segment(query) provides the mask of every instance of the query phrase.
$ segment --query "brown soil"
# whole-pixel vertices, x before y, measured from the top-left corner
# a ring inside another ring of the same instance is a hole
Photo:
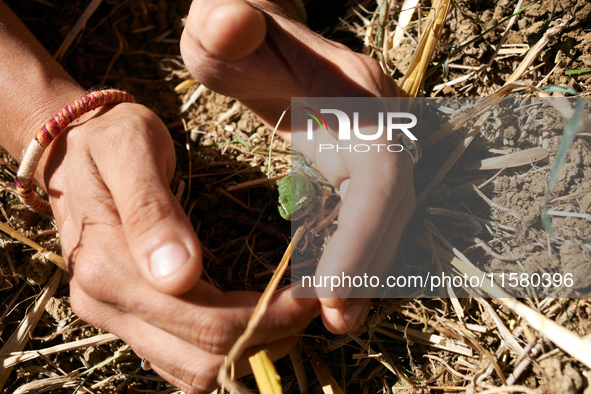
[[[218,190],[266,176],[266,155],[270,147],[270,134],[260,121],[234,100],[206,91],[184,114],[179,109],[197,89],[197,83],[178,93],[173,88],[190,77],[179,59],[178,41],[189,2],[145,1],[104,1],[90,20],[61,63],[85,87],[113,85],[132,91],[137,100],[154,110],[167,124],[176,143],[178,163],[173,186],[206,249],[205,270],[219,288],[263,290],[289,241],[290,226],[273,212],[273,195],[266,187],[234,191],[232,195],[250,206],[249,210],[229,199]],[[459,306],[445,298],[425,300],[384,300],[376,303],[369,320],[372,336],[361,330],[357,336],[383,354],[382,360],[361,357],[368,352],[349,338],[330,335],[317,320],[309,329],[308,356],[320,358],[346,392],[390,392],[406,385],[405,378],[419,385],[445,387],[444,392],[477,391],[503,384],[497,374],[487,370],[491,354],[497,361],[506,378],[515,371],[518,354],[504,350],[497,317],[522,346],[539,344],[526,358],[533,360],[515,382],[536,392],[591,393],[591,371],[494,300],[461,300]],[[497,258],[513,254],[529,273],[540,267],[566,267],[577,274],[574,288],[581,290],[591,286],[585,279],[591,258],[589,217],[551,217],[556,236],[551,240],[541,221],[547,183],[561,139],[559,133],[544,135],[533,132],[523,135],[513,127],[493,128],[479,136],[440,185],[432,191],[410,225],[410,233],[423,234],[422,222],[427,217],[471,260],[491,270],[514,270],[516,262]],[[157,374],[141,369],[139,358],[120,340],[108,344],[60,353],[17,364],[3,390],[9,394],[34,381],[43,387],[48,377],[66,377],[72,384],[49,389],[53,393],[83,392],[104,393],[174,392]],[[568,27],[540,54],[527,78],[536,84],[571,87],[582,96],[590,95],[591,71],[567,75],[568,70],[591,70],[591,4],[585,0],[540,0],[519,15],[505,43],[531,45],[559,18],[570,19]],[[0,312],[0,345],[6,342],[56,269],[44,256],[1,233],[0,286],[3,303]],[[449,74],[444,77],[439,69],[425,82],[425,95],[451,97],[488,96],[502,85],[523,58],[523,54],[498,54],[489,68],[460,83],[437,90],[436,85],[468,74],[466,67],[487,65],[505,29],[505,22],[485,35],[484,39],[462,48],[449,59]],[[552,187],[547,209],[580,214],[591,214],[591,152],[588,129],[570,147],[567,160]],[[479,35],[513,12],[516,2],[458,0],[448,18],[444,34],[434,61],[441,62],[463,43]],[[52,220],[27,211],[15,198],[12,180],[18,164],[4,153],[0,159],[0,194],[3,221],[46,248],[59,253],[59,240]],[[7,1],[52,54],[84,10],[87,2],[69,1],[56,3]],[[32,334],[26,350],[38,350],[103,333],[79,320],[69,308],[67,282],[63,281]],[[550,160],[502,171],[482,191],[505,211],[492,208],[473,192],[471,184],[478,185],[494,176],[496,171],[466,172],[462,168],[492,154],[489,150],[517,150],[540,146],[550,149]],[[311,25],[359,50],[365,30],[350,27],[363,25],[348,3],[321,6],[321,0],[310,1]],[[588,299],[561,298],[524,301],[580,336],[591,336],[591,304]],[[416,173],[417,192],[421,191],[458,142],[458,137],[451,137],[427,151]],[[400,77],[409,66],[418,34],[416,26],[390,56],[393,76]],[[472,356],[438,348],[404,331],[405,327],[449,337],[447,342],[471,351]],[[431,255],[407,236],[400,252],[399,262],[431,261]],[[288,145],[275,138],[272,165],[276,174],[289,172]],[[289,359],[276,363],[286,392],[297,392],[297,384]],[[304,362],[312,392],[322,392],[307,357]],[[337,18],[322,26],[322,15],[337,14],[350,25],[345,29]],[[114,360],[83,377],[76,374],[115,356]],[[433,208],[454,212],[441,217],[431,213]],[[367,10],[376,9],[374,1],[364,1]],[[255,388],[252,378],[244,378],[244,384]],[[394,17],[402,3],[393,3]],[[486,243],[486,248],[479,247],[475,237]]]

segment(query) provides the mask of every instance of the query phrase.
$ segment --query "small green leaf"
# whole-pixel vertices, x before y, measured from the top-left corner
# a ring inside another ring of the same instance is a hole
[[[573,95],[577,95],[579,93],[572,87],[565,87],[554,85],[549,85],[541,88],[541,91],[542,90],[546,92],[554,92],[565,93]]]
[[[444,62],[443,61],[442,70],[443,74],[442,78],[446,79],[449,74],[449,58],[450,57],[446,58]]]
[[[548,205],[544,204],[541,216],[542,223],[547,232],[553,237],[555,236],[550,217],[549,218],[547,206]]]
[[[551,189],[565,160],[569,150],[575,138],[583,116],[583,111],[585,107],[585,102],[582,98],[577,98],[577,102],[574,113],[567,123],[562,133],[562,137],[551,173],[548,182],[546,193],[546,201],[543,208],[542,217],[542,222],[546,230],[554,237],[554,233],[547,210],[547,203],[550,195]]]
[[[232,135],[232,139],[238,142],[246,147],[250,150],[256,149],[253,147],[246,141],[237,135]]]
[[[571,70],[565,71],[565,75],[579,75],[584,74],[591,73],[591,70],[587,69],[583,70]]]

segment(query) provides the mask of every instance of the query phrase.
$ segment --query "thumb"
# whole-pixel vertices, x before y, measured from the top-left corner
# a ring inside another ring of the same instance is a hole
[[[122,112],[116,122],[111,135],[113,143],[100,145],[91,152],[98,169],[112,196],[133,258],[144,278],[156,289],[162,292],[174,295],[182,294],[192,288],[199,279],[202,267],[201,249],[196,234],[182,208],[170,190],[169,181],[174,171],[175,162],[174,149],[168,130],[157,116],[143,107],[136,106],[133,112],[136,116],[131,115],[129,110]],[[110,111],[115,112],[124,106],[120,105]]]
[[[267,30],[267,25],[263,13],[252,6],[245,0],[200,0],[193,2],[187,18],[187,22],[183,34],[185,40],[198,43],[211,55],[227,60],[237,60],[249,55],[257,49],[264,41]]]

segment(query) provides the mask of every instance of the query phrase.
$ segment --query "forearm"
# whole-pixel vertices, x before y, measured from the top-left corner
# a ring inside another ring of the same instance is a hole
[[[8,7],[0,0],[0,122],[2,129],[0,136],[0,145],[18,160],[22,159],[23,152],[38,130],[52,115],[68,103],[82,95],[84,91],[49,54]],[[40,173],[35,177],[39,180],[43,178]]]

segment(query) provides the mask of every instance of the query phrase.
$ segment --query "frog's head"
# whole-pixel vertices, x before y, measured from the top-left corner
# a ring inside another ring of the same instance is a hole
[[[300,174],[291,174],[281,179],[278,183],[278,190],[279,194],[278,203],[278,209],[281,217],[287,220],[298,220],[308,215],[318,207],[320,202],[319,198],[320,194],[317,188],[312,181],[305,176]]]

